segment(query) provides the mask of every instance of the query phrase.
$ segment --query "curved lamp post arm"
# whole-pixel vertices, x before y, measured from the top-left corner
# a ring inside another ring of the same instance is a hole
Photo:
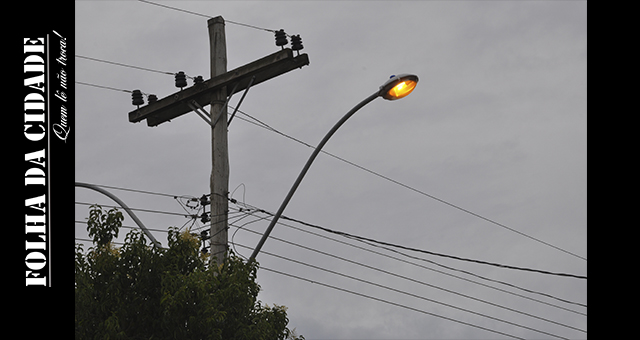
[[[155,238],[133,212],[124,202],[114,195],[107,191],[103,189],[93,185],[79,182],[75,182],[75,186],[82,187],[94,190],[99,192],[107,196],[119,204],[133,219],[136,223],[143,231],[149,239],[153,242],[156,247],[161,247],[161,243],[155,239]]]
[[[311,165],[323,147],[331,137],[344,123],[347,120],[358,110],[379,96],[381,91],[377,91],[365,99],[354,107],[341,118],[325,136],[314,150],[298,177],[279,208],[252,254],[250,258],[250,261],[254,260],[280,217]]]

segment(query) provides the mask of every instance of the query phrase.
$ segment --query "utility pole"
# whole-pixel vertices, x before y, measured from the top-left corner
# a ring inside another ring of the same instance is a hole
[[[228,192],[229,172],[227,126],[227,87],[222,87],[212,92],[210,115],[211,122],[217,122],[211,126],[212,148],[212,168],[210,182],[211,204],[210,251],[212,258],[217,258],[217,264],[221,264],[226,256],[228,244],[228,224],[227,220],[228,214],[228,202],[227,198]],[[219,16],[208,20],[211,64],[210,70],[212,78],[227,72],[226,40],[225,35],[225,23],[223,17]],[[219,114],[222,119],[215,120]]]
[[[190,87],[178,86],[181,90],[158,100],[155,96],[149,95],[149,104],[144,106],[140,90],[134,90],[133,103],[138,108],[128,113],[130,123],[136,123],[146,119],[148,126],[154,127],[190,112],[194,111],[211,126],[212,148],[212,168],[210,180],[210,210],[211,218],[210,239],[212,259],[217,256],[217,264],[222,263],[227,255],[228,243],[228,197],[229,167],[227,134],[228,130],[227,105],[232,95],[242,90],[246,91],[236,106],[236,111],[250,87],[298,68],[309,65],[308,54],[299,54],[299,50],[303,48],[299,36],[292,37],[292,48],[283,48],[287,41],[283,30],[276,32],[276,44],[281,50],[227,72],[225,22],[222,16],[207,20],[210,42],[210,72],[211,78],[205,81],[201,80]],[[209,114],[202,108],[207,105],[211,106]],[[293,50],[298,52],[297,56],[293,56]]]

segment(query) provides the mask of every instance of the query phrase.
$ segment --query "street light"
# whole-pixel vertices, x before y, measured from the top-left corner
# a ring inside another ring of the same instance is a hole
[[[397,76],[393,76],[386,82],[380,87],[380,95],[384,98],[388,100],[394,100],[402,98],[406,96],[411,93],[417,84],[419,78],[415,75],[407,74],[402,74]]]
[[[258,244],[250,257],[250,261],[254,260],[289,202],[313,162],[323,147],[340,126],[347,120],[357,111],[364,106],[378,97],[381,97],[388,100],[396,100],[404,97],[411,93],[417,85],[418,79],[417,75],[408,74],[392,75],[377,91],[362,101],[354,107],[341,118],[325,136],[314,150],[310,157],[273,218]]]

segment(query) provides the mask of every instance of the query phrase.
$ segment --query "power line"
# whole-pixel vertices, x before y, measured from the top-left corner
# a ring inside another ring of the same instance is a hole
[[[396,306],[447,320],[499,334],[519,339],[524,339],[505,333],[487,328],[462,321],[429,312],[386,300],[367,295],[322,283],[305,278],[282,272],[270,269],[262,266],[261,269],[294,278],[313,283],[338,290],[356,295]],[[451,307],[489,318],[532,330],[553,336],[559,337],[546,332],[523,326],[507,321],[492,317],[484,314],[471,311],[450,305],[444,304]],[[296,262],[329,272],[350,278],[384,288],[387,288],[397,292],[403,293],[403,292],[386,286],[376,284],[372,282],[352,277],[318,267],[299,262],[294,260]],[[86,242],[94,242],[92,240],[76,237],[74,240]],[[286,258],[267,252],[263,252],[266,254],[286,259]],[[124,245],[122,242],[112,241],[113,244]],[[251,248],[238,244],[238,246],[249,249]],[[422,298],[416,295],[404,292],[418,298]],[[428,299],[427,300],[438,303],[437,301]]]
[[[512,324],[517,326],[526,328],[531,330],[538,331],[536,330],[531,328],[506,321],[494,318],[493,317],[478,313],[475,314],[477,314],[494,319]],[[331,272],[335,274],[345,276],[345,275],[318,267],[311,265],[308,266],[310,266],[314,268]],[[404,292],[406,294],[408,294],[415,297],[421,298],[421,297],[414,294]],[[397,292],[402,292],[393,288],[387,287],[385,288],[390,289]],[[541,331],[539,332],[541,332],[548,335],[555,336],[552,334]],[[270,255],[282,258],[285,258],[274,254],[268,254]],[[352,279],[363,281],[360,279],[351,277],[347,275],[346,277],[347,277],[354,278]],[[555,323],[554,321],[548,320],[547,320],[543,318],[541,319],[543,320]],[[457,307],[446,304],[443,304],[454,308],[459,308]],[[298,261],[293,261],[305,265],[309,265]],[[426,300],[431,301],[436,303],[440,302],[428,299]],[[574,328],[573,327],[561,324],[559,324],[570,328]],[[378,286],[382,286],[377,284],[369,282],[369,283]],[[467,311],[472,313],[476,313],[474,312],[463,309],[461,310]],[[523,314],[528,315],[534,317],[536,317],[526,313]],[[89,240],[83,239],[83,241],[91,241]],[[255,222],[256,221],[252,221],[251,223]],[[573,329],[580,330],[576,328],[575,328]],[[395,274],[391,273],[389,273],[393,275]],[[155,212],[159,212],[157,211],[152,211]],[[263,211],[261,210],[261,212],[265,212]],[[367,282],[369,281],[364,280]],[[129,189],[132,190],[134,189]],[[498,306],[500,305],[495,305]]]
[[[445,288],[434,285],[382,269],[351,260],[332,254],[275,237],[271,237],[275,240],[307,250],[311,251],[330,257],[337,259],[369,269],[426,286],[470,299],[476,301],[524,315],[551,323],[586,333],[584,330],[548,319],[498,304],[461,293]],[[336,274],[345,277],[352,278],[350,276],[338,273],[295,260],[271,253],[269,255],[307,266]],[[246,229],[244,230],[260,235],[258,232]],[[440,302],[427,299],[427,300],[438,303]],[[236,233],[241,227],[237,227]],[[241,246],[245,248],[250,248],[245,246]]]
[[[282,215],[280,218],[296,222],[303,225],[348,238],[360,241],[366,241],[393,247],[427,254],[442,257],[458,260],[499,267],[501,268],[517,270],[533,272],[550,275],[570,277],[584,279],[588,277],[579,275],[563,273],[558,273],[530,268],[507,265],[491,262],[466,258],[440,253],[409,247],[377,240],[339,231],[316,225]],[[260,211],[273,216],[274,214],[263,209],[260,209]],[[231,203],[236,200],[230,199]]]
[[[555,249],[576,257],[580,258],[586,261],[586,258],[569,251],[563,249],[517,230],[466,209],[410,186],[350,161],[325,151],[319,151],[362,170],[410,190],[464,212],[488,222],[506,229],[533,240],[551,247]],[[315,148],[315,147],[301,140],[281,132],[256,118],[238,109],[237,111],[259,123],[254,123],[240,117],[243,120],[283,136],[311,148]],[[126,92],[131,92],[133,91],[123,90],[85,83],[81,83],[76,81],[76,83]],[[587,277],[579,277],[583,279]],[[230,106],[232,109],[236,109]]]
[[[90,242],[93,243],[93,240],[89,240],[89,239],[75,237],[75,240],[80,241],[86,242]],[[111,241],[112,244],[123,245],[127,244],[126,243],[114,241]],[[167,249],[169,248],[159,247],[161,249]]]
[[[551,247],[573,256],[580,258],[586,261],[586,258],[558,247],[512,228],[466,209],[418,189],[405,184],[367,168],[323,150],[319,151],[343,162],[400,186],[432,199],[478,218],[526,237],[533,240]],[[308,147],[316,149],[314,146],[296,138],[279,131],[254,117],[238,109],[237,111],[259,123],[260,124],[253,124],[292,140]]]
[[[359,249],[402,262],[450,276],[510,294],[524,298],[568,311],[586,316],[587,314],[560,306],[548,303],[543,301],[488,285],[462,277],[428,267],[396,257],[373,250],[322,235],[284,223],[280,222],[278,224],[300,231]],[[502,281],[493,279],[464,270],[458,269],[438,263],[434,261],[406,254],[397,250],[369,243],[364,241],[359,241],[365,244],[374,247],[383,249],[416,260],[424,261],[443,268],[473,276],[488,281],[504,285],[530,293],[539,295],[554,299],[562,302],[587,308],[586,304],[574,302],[545,293],[535,291]]]
[[[362,240],[379,244],[426,254],[464,261],[510,269],[533,272],[544,274],[569,277],[584,279],[588,277],[579,275],[563,273],[558,273],[530,268],[513,266],[479,260],[466,258],[440,253],[400,245],[377,240],[343,232],[333,230],[298,220],[282,216],[281,218],[286,219],[334,234],[357,240]]]
[[[538,242],[571,255],[582,259],[586,261],[587,259],[572,252],[568,251],[512,228],[466,209],[420,190],[407,185],[369,169],[330,153],[323,150],[320,151],[335,158],[360,169],[408,189],[459,210],[493,224],[501,227]],[[237,111],[260,123],[258,124],[253,124],[288,138],[306,146],[313,148],[313,146],[296,138],[283,133],[273,128],[267,124],[248,114],[238,109]],[[103,88],[119,91],[128,92],[133,92],[131,91],[118,89],[91,84],[78,82],[75,83]],[[579,277],[583,279],[587,277]]]
[[[94,87],[98,88],[107,89],[115,91],[131,93],[133,92],[132,90],[128,90],[122,89],[106,86],[89,83],[77,81],[74,82],[77,84]]]
[[[195,196],[187,195],[177,195],[165,193],[156,192],[137,189],[126,188],[122,187],[90,183],[95,186],[113,189],[132,192],[148,194],[153,195],[171,197],[175,198],[177,197],[184,198],[186,197],[191,198],[195,198]]]
[[[175,7],[164,5],[158,3],[142,0],[138,0],[141,2],[161,7],[182,12],[203,17],[208,18],[212,18],[212,16],[200,13],[182,9]],[[276,33],[276,30],[264,28],[256,26],[238,22],[233,21],[224,19],[226,23],[227,22],[233,24],[251,28],[259,30],[267,31],[272,33]]]
[[[187,214],[172,212],[157,210],[146,209],[138,208],[128,208],[131,210],[151,213],[164,214],[184,217],[189,219],[178,229],[181,230],[189,223],[191,223],[191,227],[197,223],[197,218],[200,217],[198,214],[189,214],[189,212],[185,210]],[[92,206],[96,203],[78,202],[76,200],[75,204],[86,205]],[[98,205],[100,206],[112,208],[120,208],[119,206],[100,204]],[[146,228],[149,230],[154,230],[152,229]],[[195,229],[201,229],[199,227]],[[129,190],[132,191],[137,191],[135,190]],[[165,193],[161,195],[166,195]]]
[[[113,189],[141,193],[155,195],[172,197],[177,198],[178,196],[162,193],[133,189],[120,187],[103,185],[98,185],[100,186]],[[586,305],[576,303],[555,297],[543,293],[533,292],[540,294],[557,299],[564,302],[576,304],[586,307]],[[310,226],[314,226],[310,224],[284,216],[283,218],[305,225]],[[232,221],[230,224],[236,223],[245,218],[253,214],[254,212],[250,213],[246,213],[236,221]],[[241,226],[243,227],[248,224],[253,223],[266,218],[267,217],[263,217],[244,224]],[[255,207],[251,207],[257,211],[262,212],[268,215],[273,215],[266,211],[259,209]],[[150,212],[159,212],[157,211],[147,210],[141,209],[135,209]],[[198,215],[187,215],[192,217],[191,221],[196,221],[193,217]],[[278,239],[279,241],[290,243],[290,242],[283,240]],[[185,216],[185,215],[174,213],[170,213],[177,215]],[[515,286],[515,287],[531,292],[531,291]],[[240,228],[232,235],[236,236],[235,235]],[[313,250],[321,253],[325,253],[324,252]],[[309,247],[300,246],[307,249]],[[243,203],[244,206],[248,206],[247,204]],[[239,213],[241,213],[242,208],[241,207]],[[453,269],[452,268],[444,266],[449,269]],[[88,204],[86,203],[77,202],[83,204]],[[196,229],[204,228],[205,227],[200,227]],[[189,220],[184,224],[189,223]],[[188,197],[184,195],[183,195],[182,197]],[[237,205],[237,201],[233,200],[231,201],[235,201]],[[230,221],[230,218],[226,219]],[[157,231],[163,231],[162,229]],[[232,244],[233,242],[233,236],[232,238]],[[335,240],[339,243],[340,241]],[[331,257],[332,255],[327,254]],[[253,231],[249,230],[251,232],[255,232]],[[286,226],[293,227],[288,225]],[[349,260],[346,261],[352,262]],[[430,262],[434,263],[431,260]],[[193,197],[195,196],[188,196]],[[440,265],[436,263],[435,263],[435,264]],[[471,274],[471,273],[465,272]],[[483,278],[486,279],[488,278]],[[490,280],[492,279],[487,279]]]
[[[321,235],[283,223],[279,222],[279,224],[307,233],[360,249],[407,263],[426,269],[434,271],[453,277],[490,288],[506,293],[534,301],[577,314],[586,316],[586,314],[581,312],[522,295],[475,281],[427,267],[368,249]],[[456,269],[451,267],[440,264],[434,261],[408,255],[398,251],[361,241],[368,245],[378,247],[390,251],[415,259],[428,262],[447,269],[464,273],[481,279],[505,285],[530,293],[536,294],[557,300],[566,303],[581,306],[587,308],[586,304],[574,302],[545,293],[535,291],[502,281],[492,279],[463,270]],[[274,237],[274,239],[303,248],[320,253],[325,254],[324,252],[280,239]],[[241,204],[246,207],[267,214],[274,215],[262,209],[243,203]],[[239,205],[235,200],[231,200],[234,204]],[[257,232],[249,230],[250,232],[257,233]],[[327,254],[329,257],[334,255]],[[351,262],[349,259],[345,261]]]
[[[186,10],[157,3],[151,2],[152,1],[138,0],[141,2],[153,5],[170,9],[182,12],[200,16],[207,18],[211,18],[211,16],[206,15],[199,13]]]
[[[195,218],[199,217],[197,215],[180,213],[157,210],[156,210],[137,208],[130,208],[131,210],[136,211],[147,212],[151,213],[164,214],[178,216],[182,216],[188,218]],[[75,204],[85,205],[90,206],[94,205],[96,203],[78,202],[76,200]],[[116,208],[120,208],[119,206],[100,204],[99,205],[103,207]]]
[[[305,281],[352,294],[388,304],[425,314],[451,321],[476,328],[514,338],[524,340],[524,338],[517,337],[509,334],[494,330],[481,326],[455,319],[440,315],[422,310],[397,303],[382,299],[334,286],[322,283],[298,276],[271,269],[262,266],[261,269],[271,272]],[[76,241],[93,242],[93,240],[75,237]],[[113,244],[125,245],[124,243],[112,241]]]
[[[192,207],[188,205],[189,200],[190,201],[198,200],[195,197],[186,195],[180,195],[180,196],[163,193],[154,192],[135,189],[125,188],[113,186],[103,185],[98,185],[90,184],[93,186],[98,187],[109,188],[119,190],[160,196],[169,197],[173,197],[187,214],[187,215],[175,213],[169,213],[171,214],[178,215],[186,217],[190,217],[190,219],[186,221],[180,229],[184,228],[187,224],[191,222],[191,226],[197,223],[196,217],[199,217],[200,209],[197,210],[196,214],[193,214],[186,208],[195,209],[198,207]],[[159,211],[146,210],[142,209],[130,209],[132,210],[136,210],[148,212],[152,212],[159,213]],[[189,199],[186,204],[182,204],[184,203],[179,200],[185,198]],[[89,203],[81,202],[77,202],[75,203],[87,205]],[[118,207],[114,206],[109,206],[112,207]]]
[[[563,337],[505,320],[452,305],[427,298],[400,290],[337,272],[323,268],[299,261],[291,259],[265,251],[265,254],[320,270],[372,285],[399,293],[439,304],[452,308],[495,320],[515,326],[555,337],[563,339],[568,339]],[[385,300],[350,291],[337,287],[324,284],[289,274],[262,267],[261,269],[300,279],[309,282],[351,293],[368,298],[405,308],[453,321],[458,322],[460,321],[432,313],[420,310]],[[582,331],[582,330],[546,319],[541,319],[577,330]],[[479,328],[504,335],[510,335],[486,328],[480,327]],[[75,238],[75,240],[89,242],[93,242],[92,240],[81,238]],[[250,250],[252,248],[239,244],[236,245]],[[471,323],[459,322],[473,327],[477,327]],[[124,243],[113,241],[114,244],[124,245]],[[80,221],[75,221],[78,223],[85,223]],[[525,315],[533,316],[526,313]]]
[[[469,282],[502,292],[557,308],[580,315],[587,316],[587,314],[540,300],[524,295],[516,293],[476,281],[429,267],[370,249],[322,235],[281,222],[278,222],[280,225],[319,237],[332,241],[395,260],[415,266]],[[480,279],[504,285],[530,293],[539,295],[554,299],[566,303],[581,306],[587,308],[586,304],[574,302],[545,293],[535,291],[502,281],[489,278],[464,270],[457,269],[449,266],[444,265],[434,261],[413,256],[385,247],[381,247],[383,249],[414,259],[427,262],[443,268],[473,276]],[[380,247],[373,245],[375,247]]]
[[[86,239],[82,238],[77,238],[76,236],[75,240],[88,242],[92,242],[93,244],[93,240]],[[123,245],[125,244],[121,242],[111,241],[111,243],[116,244]]]
[[[164,232],[168,233],[168,230],[157,229],[151,228],[147,228],[147,230],[160,232]],[[140,228],[136,226],[131,226],[123,225],[120,227],[130,229],[140,229]],[[79,224],[86,224],[89,222],[87,221],[81,221],[75,220],[74,223]]]
[[[151,191],[142,190],[98,184],[91,184],[100,187],[109,188],[113,189],[138,193],[153,195],[168,197],[172,197],[178,201],[182,208],[187,214],[155,210],[135,208],[131,208],[131,210],[135,210],[153,213],[162,213],[190,218],[178,230],[182,230],[188,223],[192,223],[191,227],[196,223],[198,217],[202,217],[200,212],[203,208],[197,208],[197,212],[193,214],[188,211],[183,203],[178,200],[180,198],[186,198],[190,201],[199,201],[195,196],[187,195],[176,195]],[[193,231],[199,230],[208,226],[197,226]],[[91,205],[90,203],[82,202],[75,202],[76,204]],[[109,205],[100,205],[106,207],[113,207],[118,208],[117,206]],[[195,207],[186,206],[189,208],[196,209]],[[217,216],[221,216],[225,214],[215,215]]]
[[[245,227],[246,225],[254,223],[269,218],[267,217],[257,218],[257,219],[247,222],[240,226],[233,225],[236,223],[245,218],[249,216],[253,216],[253,213],[246,213],[246,215],[233,222],[229,222],[229,226],[233,226],[237,228],[235,232],[232,235],[230,243],[232,244],[236,253],[244,258],[246,259],[244,260],[249,260],[248,258],[239,253],[235,247],[235,243],[234,241],[236,233]],[[244,229],[246,230],[257,234],[260,235],[259,233],[252,231],[254,230]]]
[[[194,214],[189,214],[188,208],[192,209],[196,209],[196,207],[192,207],[188,205],[188,201],[193,201],[198,202],[197,197],[189,195],[175,195],[164,193],[155,192],[136,189],[125,188],[121,187],[105,185],[91,184],[96,186],[101,187],[124,191],[154,195],[158,196],[171,197],[175,199],[179,203],[182,208],[186,212],[191,216]],[[183,204],[179,199],[188,199],[187,204]],[[196,214],[199,215],[200,209],[199,207]]]
[[[108,188],[118,190],[144,194],[160,196],[171,197],[175,199],[188,214],[188,212],[185,207],[185,205],[178,199],[187,199],[190,201],[195,201],[199,200],[194,196],[190,195],[176,195],[164,193],[135,189],[107,185],[97,184],[90,184],[98,187]],[[188,206],[188,201],[186,207],[193,209],[197,208]]]
[[[491,219],[437,197],[388,177],[364,167],[337,156],[321,150],[324,153],[358,168],[398,185],[435,200],[439,202],[495,225],[511,231],[525,237],[573,256],[588,261],[585,257],[578,255],[535,237],[529,235]],[[280,132],[255,118],[237,109],[237,111],[261,123],[263,127],[269,130],[291,139],[309,147],[314,148],[313,146],[300,140]],[[183,12],[200,16],[210,18],[211,16],[178,8],[143,0],[138,0],[141,2]],[[93,58],[75,55],[78,57],[109,63],[121,66],[130,67],[156,72],[170,74],[174,73],[160,71],[144,68]],[[231,23],[262,30],[273,32],[277,31],[260,27],[226,20]],[[83,83],[81,84],[92,86],[97,86],[92,84]],[[112,90],[113,88],[104,87]]]
[[[586,304],[571,301],[548,294],[528,289],[506,282],[485,277],[471,272],[450,267],[431,260],[410,255],[397,250],[369,243],[365,241],[359,241],[365,244],[399,254],[409,258],[430,263],[440,267],[459,272],[492,282],[504,285],[530,293],[539,295],[554,299],[562,302],[587,308]],[[587,314],[544,302],[536,299],[531,299],[533,300],[568,311],[586,316]],[[530,299],[532,298],[506,291],[505,292]],[[487,285],[477,282],[475,283],[486,286]],[[421,267],[419,264],[413,264]],[[438,270],[427,268],[436,271]],[[498,288],[494,288],[499,290],[503,291]],[[468,279],[460,278],[466,280]],[[399,259],[397,260],[404,261]]]
[[[399,290],[386,286],[374,283],[370,281],[360,279],[344,274],[312,265],[273,254],[265,251],[264,253],[273,256],[324,271],[355,280],[361,282],[370,284],[375,286],[418,298],[460,310],[522,328],[559,338],[568,340],[568,338],[561,337],[550,333],[497,318],[481,313],[476,312],[437,301]],[[381,302],[440,318],[499,334],[519,339],[524,339],[505,333],[444,316],[411,307],[397,303],[356,292],[342,288],[322,283],[305,278],[282,272],[270,269],[262,266],[261,269],[297,279],[342,291]],[[93,242],[93,240],[75,237],[76,241]],[[112,241],[113,244],[125,245],[122,242]],[[247,249],[251,249],[243,245],[237,244],[239,246]]]
[[[102,59],[78,55],[75,55],[75,57],[89,60],[99,62],[125,67],[142,70],[158,73],[163,74],[171,75],[175,75],[177,73],[172,72],[168,72],[151,69],[137,66],[114,62]]]
[[[245,213],[239,212],[227,212],[229,213],[215,215],[212,217],[216,217],[227,216],[226,221],[228,222],[229,221],[233,218],[237,218],[237,216],[230,216],[228,215],[235,214],[243,215]],[[192,231],[197,231],[205,228],[209,228],[212,226],[209,224],[205,224],[205,225],[197,227],[192,229]],[[218,223],[222,223],[226,220],[220,220],[220,221],[215,222],[216,224]],[[210,213],[206,213],[204,214],[209,214],[210,216]]]
[[[359,282],[364,283],[405,295],[445,306],[455,309],[501,322],[514,326],[526,329],[562,339],[569,339],[554,334],[539,330],[502,319],[494,317],[467,309],[449,304],[397,289],[370,281],[362,279],[332,270],[313,265],[308,263],[264,251],[264,253],[271,256],[302,265],[336,275],[354,280]],[[587,332],[574,327],[558,323],[547,319],[542,319],[545,321],[554,323],[586,333]],[[251,248],[238,244],[238,246],[251,250]],[[500,305],[491,304],[498,307]],[[533,315],[527,314],[529,316]]]
[[[526,340],[525,339],[509,334],[470,323],[429,312],[419,309],[382,299],[368,295],[323,283],[302,277],[264,267],[260,267],[260,269],[286,276],[311,283],[341,291],[373,300],[381,302],[399,307],[421,313],[444,319],[469,326],[516,339]]]

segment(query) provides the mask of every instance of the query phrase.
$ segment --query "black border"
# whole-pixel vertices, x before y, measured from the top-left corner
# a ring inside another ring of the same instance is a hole
[[[21,189],[21,200],[14,200],[10,211],[17,211],[19,203],[21,214],[12,213],[12,217],[19,218],[23,221],[25,228],[15,228],[16,237],[11,237],[13,253],[22,255],[15,256],[11,283],[27,288],[27,304],[45,307],[49,307],[65,297],[52,291],[43,291],[35,286],[26,286],[26,215],[35,210],[25,206],[26,200],[46,192],[47,233],[46,237],[47,249],[45,253],[47,257],[47,265],[41,270],[51,273],[44,288],[68,288],[70,294],[73,286],[74,268],[74,220],[75,132],[75,2],[65,1],[54,3],[19,3],[20,11],[11,11],[22,18],[17,20],[11,20],[16,26],[10,30],[11,40],[11,76],[20,79],[20,90],[12,89],[12,109],[22,113],[12,115],[10,138],[5,137],[11,151],[11,178],[9,182]],[[29,90],[24,84],[24,79],[29,77],[24,71],[24,38],[47,37],[47,51],[45,72],[46,88],[45,98],[47,134],[42,142],[29,141],[24,135],[25,115],[24,99]],[[25,161],[25,154],[46,148],[45,156],[46,187],[25,184],[25,172],[34,165]],[[62,132],[64,126],[68,132],[65,140],[59,139],[53,131]],[[66,102],[53,95],[62,90],[66,95]],[[62,88],[61,81],[66,74],[66,88]],[[21,148],[13,148],[14,141],[19,141]],[[61,42],[64,42],[65,54],[61,53]]]

